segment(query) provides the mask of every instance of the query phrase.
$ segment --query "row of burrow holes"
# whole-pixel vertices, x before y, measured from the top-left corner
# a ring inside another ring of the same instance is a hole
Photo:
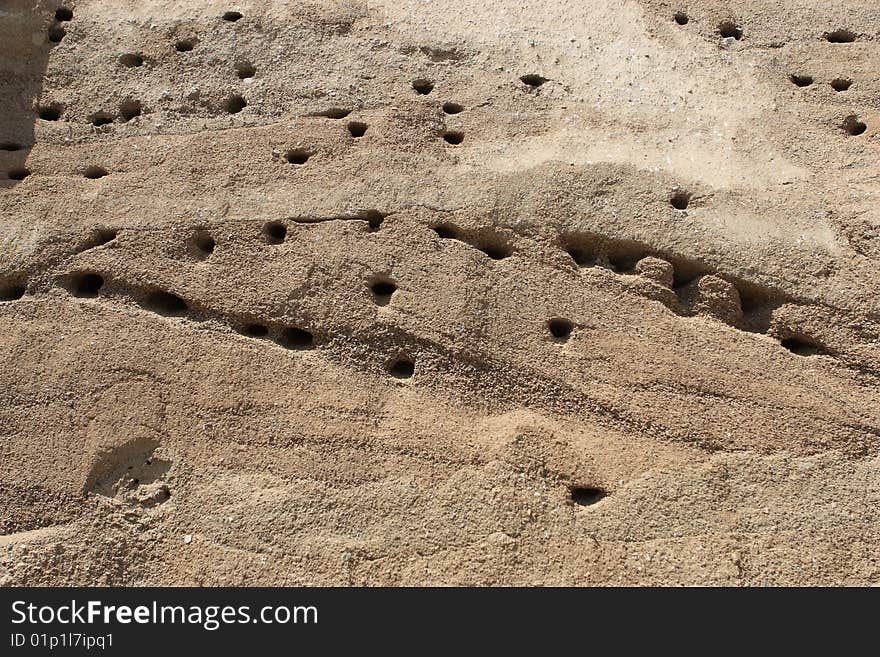
[[[263,323],[245,322],[235,326],[239,333],[252,338],[271,338],[286,348],[299,350],[315,347],[314,334],[301,327],[273,327]],[[166,316],[184,316],[189,310],[189,304],[178,295],[156,288],[148,291],[143,297],[142,305],[148,309]],[[72,295],[82,298],[96,298],[106,283],[103,275],[94,271],[77,271],[65,277],[63,285]],[[374,302],[380,306],[387,306],[398,288],[393,278],[384,274],[377,274],[369,279],[368,286]],[[199,260],[206,260],[215,252],[216,240],[206,230],[198,230],[186,241],[187,252]],[[547,320],[546,327],[553,340],[564,342],[569,338],[574,326],[571,321],[557,316]],[[262,237],[269,245],[281,245],[287,237],[287,227],[282,221],[271,221],[263,225]],[[414,374],[415,366],[414,360],[408,356],[400,356],[387,363],[388,372],[398,378],[409,378]],[[0,302],[13,302],[25,296],[28,282],[18,279],[0,286]],[[79,252],[105,245],[118,238],[118,230],[103,228],[94,231]],[[484,244],[479,247],[490,259],[499,260],[512,255],[512,249],[505,246]],[[438,236],[444,239],[456,239],[460,236],[450,226],[440,226],[433,228]]]
[[[92,124],[99,127],[111,123],[118,118],[121,122],[127,122],[142,114],[143,106],[138,100],[126,99],[119,105],[118,116],[104,109],[94,113],[88,118]],[[857,114],[851,114],[844,119],[841,127],[848,135],[857,136],[866,132],[868,126]],[[73,14],[69,8],[61,7],[56,12],[57,23],[50,29],[50,41],[60,41],[65,34],[60,22],[72,20]],[[46,121],[60,121],[65,108],[57,103],[36,107],[36,113],[39,118]],[[291,164],[304,165],[313,153],[304,147],[288,150],[284,158]],[[238,113],[248,105],[244,96],[235,94],[224,100],[223,109],[230,114]],[[742,39],[743,31],[736,23],[727,21],[720,24],[718,28],[719,35],[725,38]],[[824,34],[825,39],[832,43],[848,43],[855,40],[855,34],[846,29]],[[459,130],[443,130],[438,136],[449,145],[457,146],[464,141],[464,133]],[[412,90],[421,95],[431,94],[435,84],[429,79],[418,79],[411,82]],[[369,126],[361,121],[349,121],[346,127],[352,138],[364,137]],[[127,67],[138,67],[144,64],[144,57],[135,53],[128,53],[120,56],[120,63]],[[529,88],[537,88],[549,80],[537,74],[528,74],[520,77],[520,81]],[[236,65],[236,73],[240,79],[252,78],[256,73],[255,67],[247,62],[241,62]],[[81,171],[84,176],[91,179],[99,178],[108,174],[106,168],[92,164]],[[788,79],[798,87],[806,87],[814,84],[814,77],[804,74],[791,74]],[[836,92],[846,92],[853,84],[852,80],[845,78],[835,78],[828,83]],[[330,108],[319,115],[332,119],[344,119],[352,112],[342,108]],[[6,172],[10,180],[21,180],[32,173],[26,167],[18,166]],[[458,114],[465,109],[461,104],[449,101],[442,104],[443,112],[450,115]],[[174,45],[178,52],[188,52],[197,45],[191,40],[181,40]],[[10,151],[21,150],[23,146],[13,142],[0,143],[0,149]],[[223,20],[235,22],[243,16],[237,12],[226,12],[223,16]],[[673,20],[681,26],[690,22],[686,14],[676,13]]]
[[[248,322],[237,324],[237,330],[247,336],[257,338],[272,338],[287,348],[304,349],[314,346],[313,333],[300,327],[273,328],[265,324]],[[488,238],[469,240],[452,225],[443,224],[432,227],[440,239],[458,240],[480,250],[492,260],[500,260],[513,255],[513,248],[501,241]],[[75,296],[84,298],[97,297],[106,282],[102,274],[92,271],[78,271],[64,278],[64,287]],[[164,315],[181,316],[188,312],[189,306],[185,300],[171,293],[157,288],[149,292],[143,300],[144,307]],[[186,241],[186,250],[196,260],[206,261],[215,252],[216,242],[210,232],[198,228]],[[369,279],[368,284],[374,302],[380,306],[387,306],[398,288],[395,280],[387,274],[377,274]],[[546,329],[555,342],[564,342],[568,340],[575,326],[571,320],[556,316],[547,320]],[[271,245],[280,245],[286,240],[288,228],[282,221],[269,221],[262,226],[262,240]],[[116,239],[118,233],[115,229],[97,228],[77,252],[81,252],[107,244]],[[23,298],[28,284],[20,279],[9,279],[0,289],[0,301],[13,301]],[[400,378],[409,378],[414,372],[414,363],[410,357],[394,359],[388,366],[390,373]],[[589,263],[578,247],[566,247],[567,251],[577,265],[586,267]],[[614,271],[637,271],[637,267],[618,266],[613,260],[610,265]],[[797,354],[804,355],[797,344],[787,344],[783,339],[782,346]],[[370,221],[371,230],[377,230],[382,221]]]

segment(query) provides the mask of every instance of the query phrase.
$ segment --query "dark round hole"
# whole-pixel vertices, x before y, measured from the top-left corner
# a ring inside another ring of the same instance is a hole
[[[26,285],[19,282],[8,282],[0,284],[0,301],[5,302],[14,301],[22,298],[26,291]]]
[[[93,229],[77,250],[83,252],[96,247],[101,246],[117,238],[117,232],[115,229],[103,227]]]
[[[867,125],[856,116],[853,115],[846,118],[842,126],[846,133],[852,136],[857,136],[865,133],[867,129]]]
[[[350,109],[341,108],[337,107],[332,107],[327,109],[316,114],[318,116],[338,120],[347,117],[351,113]]]
[[[852,84],[852,80],[841,78],[831,80],[830,85],[836,92],[842,92],[848,90]]]
[[[90,179],[97,179],[108,175],[108,171],[99,166],[94,165],[86,168],[83,172],[84,177]]]
[[[148,294],[145,300],[145,304],[147,308],[162,315],[177,316],[184,314],[188,309],[188,305],[185,300],[174,294],[161,290],[154,290]]]
[[[121,103],[119,113],[123,122],[129,121],[141,115],[142,111],[142,107],[140,102],[136,100],[126,100]]]
[[[312,347],[314,343],[314,338],[312,333],[306,330],[296,327],[288,327],[283,330],[281,336],[281,344],[287,348],[292,349],[306,349]]]
[[[244,16],[240,12],[234,11],[227,11],[222,16],[223,20],[231,22],[236,22]]]
[[[382,279],[374,281],[370,287],[375,302],[379,305],[387,305],[390,301],[397,288],[396,284],[392,281],[387,279]]]
[[[434,87],[434,83],[426,79],[417,79],[412,82],[412,87],[417,93],[421,95],[425,95],[430,94]]]
[[[66,30],[59,25],[52,25],[48,30],[48,38],[50,42],[56,43],[61,42],[66,35]]]
[[[542,85],[548,81],[548,79],[536,74],[527,74],[520,77],[520,81],[529,87],[536,88]]]
[[[363,136],[366,132],[369,126],[365,123],[357,121],[352,121],[347,124],[347,128],[351,136],[355,138],[359,138]]]
[[[70,290],[73,295],[79,297],[96,297],[104,284],[104,279],[101,275],[91,272],[80,272],[71,276],[70,286]]]
[[[8,175],[9,179],[14,180],[20,181],[30,175],[30,171],[26,168],[22,167],[17,167],[9,170]]]
[[[234,114],[239,112],[247,106],[246,100],[241,95],[233,95],[224,102],[224,108],[227,113]]]
[[[189,238],[187,246],[189,251],[195,258],[204,259],[208,257],[214,252],[216,245],[214,238],[207,231],[199,231]]]
[[[2,142],[0,145],[0,150],[7,151],[17,151],[22,149],[22,146],[20,144],[13,142]]]
[[[302,165],[306,163],[311,156],[310,152],[301,148],[297,148],[287,152],[286,159],[290,164]]]
[[[442,224],[433,228],[434,232],[442,239],[458,239],[458,232],[456,228],[450,225],[446,224]]]
[[[597,265],[597,259],[595,253],[584,248],[576,246],[571,246],[566,249],[567,252],[579,267],[591,267]]]
[[[500,260],[509,257],[512,253],[511,249],[505,245],[497,244],[486,244],[477,248],[493,260]]]
[[[144,62],[143,58],[139,55],[134,53],[127,53],[120,56],[119,61],[122,65],[129,68],[138,67],[142,66]]]
[[[263,233],[268,243],[273,244],[280,244],[285,240],[287,233],[287,228],[282,222],[269,222],[263,226]]]
[[[807,75],[797,75],[793,74],[788,77],[792,83],[799,87],[806,87],[812,85],[814,80],[811,76]]]
[[[689,205],[691,196],[688,192],[682,191],[677,191],[670,197],[670,202],[673,207],[678,210],[685,210]]]
[[[594,504],[606,497],[607,493],[602,489],[591,487],[574,487],[570,489],[571,499],[574,504],[580,506],[589,506]]]
[[[831,43],[850,43],[855,41],[856,37],[855,33],[846,29],[841,29],[826,33],[824,35],[825,40]]]
[[[248,62],[240,62],[235,65],[235,68],[237,75],[240,79],[246,79],[255,77],[256,69],[252,64]]]
[[[414,363],[411,359],[403,357],[395,360],[389,365],[388,370],[390,374],[396,378],[403,379],[412,377],[414,373]]]
[[[99,111],[91,115],[89,118],[90,123],[95,126],[101,126],[109,124],[113,122],[114,118],[112,114],[103,111]]]
[[[464,110],[463,106],[457,103],[451,102],[447,102],[443,104],[442,109],[444,113],[452,115],[460,113]]]
[[[388,215],[377,210],[364,210],[357,214],[358,218],[366,221],[368,225],[368,232],[377,232]]]
[[[679,25],[686,25],[689,21],[689,17],[685,13],[681,12],[676,12],[673,17],[674,21]]]
[[[445,131],[442,136],[444,141],[452,145],[457,145],[462,143],[464,139],[464,133],[459,131]]]
[[[37,113],[39,118],[46,121],[56,121],[60,119],[62,110],[60,106],[55,104],[38,107]]]
[[[567,339],[570,335],[573,329],[573,324],[569,320],[562,318],[552,318],[547,323],[547,327],[554,338],[561,340]]]
[[[732,21],[726,21],[719,24],[718,31],[719,35],[723,38],[734,38],[735,40],[739,40],[743,37],[743,32],[742,28]]]
[[[193,50],[195,46],[195,42],[192,40],[180,40],[175,43],[175,49],[179,52],[188,52]]]
[[[255,323],[251,323],[244,326],[241,330],[242,333],[250,337],[264,337],[268,335],[268,327],[262,324]]]
[[[55,19],[62,22],[71,21],[73,17],[73,13],[71,9],[66,7],[58,7],[55,12]]]
[[[826,354],[827,352],[820,344],[804,337],[790,337],[781,340],[781,345],[789,351],[800,356],[813,356]]]

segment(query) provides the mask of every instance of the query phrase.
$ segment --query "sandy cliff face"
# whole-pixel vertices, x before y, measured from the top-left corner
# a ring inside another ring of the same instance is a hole
[[[867,584],[880,582],[880,164],[880,7],[876,2],[800,0],[427,2],[146,2],[6,0],[0,9],[0,578],[3,584]]]

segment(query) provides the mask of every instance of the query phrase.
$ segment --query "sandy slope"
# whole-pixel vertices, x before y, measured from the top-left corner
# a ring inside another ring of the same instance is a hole
[[[0,140],[0,409],[0,581],[4,584],[867,584],[880,582],[880,164],[880,5],[866,1],[779,0],[662,2],[535,1],[201,2],[79,0],[55,18],[56,3],[6,0],[0,13]]]

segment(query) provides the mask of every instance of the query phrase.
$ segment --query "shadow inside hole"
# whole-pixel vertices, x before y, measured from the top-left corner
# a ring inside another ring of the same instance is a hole
[[[60,25],[53,25],[49,27],[47,35],[48,41],[52,43],[59,43],[63,40],[67,33],[65,29]]]
[[[281,333],[279,337],[279,343],[286,348],[296,350],[303,350],[312,348],[314,345],[314,337],[312,333],[307,330],[297,327],[286,327]]]
[[[75,272],[68,277],[67,287],[70,293],[74,296],[84,298],[92,298],[97,297],[105,282],[104,278],[100,274],[93,272]]]
[[[820,343],[806,336],[799,335],[797,336],[790,336],[783,339],[780,342],[783,347],[795,355],[806,357],[820,355],[828,355],[829,351]]]
[[[240,12],[234,11],[226,11],[222,16],[223,20],[229,22],[236,22],[240,20],[243,16]]]
[[[248,323],[239,328],[239,332],[248,337],[260,338],[267,337],[269,330],[266,325],[258,323]]]
[[[88,179],[98,179],[108,175],[108,171],[102,167],[95,165],[93,165],[86,168],[83,172],[83,176]]]
[[[133,68],[142,66],[144,62],[143,58],[141,55],[134,53],[127,53],[120,56],[119,61],[122,65],[128,68]]]
[[[813,77],[808,75],[801,75],[793,74],[789,76],[789,80],[794,84],[799,87],[806,87],[812,85],[814,81]]]
[[[86,238],[79,245],[76,250],[81,253],[88,250],[108,243],[116,239],[118,233],[115,229],[103,227],[99,227],[92,230]]]
[[[501,260],[511,256],[512,254],[512,250],[509,246],[501,244],[485,244],[477,247],[483,253],[493,260]]]
[[[453,145],[458,145],[462,143],[464,139],[464,133],[459,131],[445,131],[442,135],[443,140],[447,143]]]
[[[0,302],[8,302],[18,300],[22,298],[26,291],[26,283],[18,280],[7,280],[5,281],[0,281]]]
[[[841,92],[846,91],[850,88],[852,84],[852,80],[847,79],[843,78],[838,78],[830,81],[830,86],[837,92]]]
[[[147,309],[162,315],[171,317],[184,315],[189,309],[187,302],[177,295],[161,290],[156,289],[148,293],[143,302],[143,306]]]
[[[441,224],[433,228],[434,232],[442,239],[460,239],[458,230],[453,226],[449,224]]]
[[[855,33],[847,29],[839,29],[834,31],[825,33],[824,36],[825,40],[831,43],[851,43],[855,41],[856,37]]]
[[[287,152],[286,159],[288,163],[296,165],[304,165],[310,158],[312,154],[308,150],[301,148],[293,149]]]
[[[689,17],[683,12],[676,12],[673,17],[674,21],[679,25],[683,26],[689,23]]]
[[[431,93],[434,88],[434,84],[430,80],[424,79],[417,79],[412,82],[412,87],[418,94],[422,95],[426,95]]]
[[[580,267],[592,267],[597,265],[599,261],[598,255],[593,251],[586,247],[576,246],[568,246],[565,250],[576,264]]]
[[[414,363],[410,358],[404,357],[400,357],[391,362],[388,366],[388,372],[394,377],[400,379],[406,379],[411,378],[414,374]]]
[[[347,128],[350,135],[354,138],[359,138],[364,136],[368,128],[368,124],[358,121],[352,121],[347,124]]]
[[[733,21],[724,21],[718,25],[718,33],[723,38],[732,38],[736,40],[742,39],[743,35],[743,29]]]
[[[851,115],[844,120],[842,127],[847,134],[851,136],[857,136],[865,133],[867,129],[867,125],[855,115]]]
[[[379,230],[383,223],[387,215],[388,214],[375,210],[364,210],[357,213],[358,218],[366,221],[368,226],[368,232],[375,232]]]
[[[287,227],[283,223],[275,221],[266,223],[263,228],[263,235],[267,242],[275,245],[283,243],[287,235]]]
[[[551,318],[547,323],[547,327],[553,338],[558,341],[566,341],[570,336],[574,327],[572,322],[563,318]]]
[[[252,64],[248,62],[240,62],[235,65],[236,73],[239,79],[246,79],[255,77],[256,69]]]
[[[396,285],[390,278],[376,278],[370,285],[370,290],[374,301],[377,305],[384,306],[388,305],[397,289]]]
[[[351,112],[351,110],[337,107],[332,107],[325,110],[316,113],[315,116],[338,120],[347,117]]]
[[[127,99],[120,104],[119,113],[120,117],[123,122],[127,122],[141,115],[142,111],[142,106],[140,102],[136,100]]]
[[[676,191],[670,198],[670,202],[673,207],[678,210],[684,210],[688,208],[691,198],[691,194],[685,191]]]
[[[207,259],[214,252],[216,245],[214,238],[206,231],[198,231],[187,240],[187,250],[192,257],[201,260]]]
[[[536,74],[527,74],[520,77],[520,81],[527,86],[533,88],[539,87],[548,81],[548,79]]]
[[[178,52],[189,52],[193,50],[196,44],[195,40],[189,39],[184,39],[176,42],[175,45],[175,50]]]
[[[98,127],[112,123],[116,117],[112,113],[104,111],[98,111],[89,116],[89,122],[94,126]]]
[[[37,107],[37,115],[39,119],[46,121],[56,121],[60,120],[64,109],[63,106],[57,103],[51,103],[53,104],[43,105]]]
[[[578,506],[591,506],[604,499],[607,495],[606,491],[599,488],[589,487],[574,487],[570,489],[570,497],[573,503]]]
[[[245,98],[239,95],[233,95],[224,102],[223,107],[226,112],[230,114],[235,114],[241,112],[247,105]]]

